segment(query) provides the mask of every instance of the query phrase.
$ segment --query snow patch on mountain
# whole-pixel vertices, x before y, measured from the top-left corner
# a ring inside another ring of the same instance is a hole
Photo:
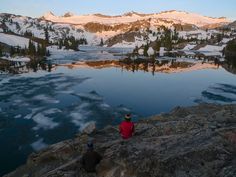
[[[17,56],[12,58],[10,57],[1,57],[1,59],[8,60],[8,61],[21,62],[30,62],[30,58],[26,57],[23,57]]]
[[[199,51],[211,51],[212,52],[217,51],[221,51],[225,48],[223,47],[226,47],[226,45],[218,46],[210,45],[206,45],[206,46],[199,49]]]
[[[28,47],[29,41],[29,39],[27,38],[22,37],[14,35],[7,34],[3,33],[0,33],[0,42],[3,43],[4,43],[11,46],[18,46],[22,48],[27,47]]]
[[[193,49],[196,45],[191,44],[187,44],[182,50],[189,50]]]

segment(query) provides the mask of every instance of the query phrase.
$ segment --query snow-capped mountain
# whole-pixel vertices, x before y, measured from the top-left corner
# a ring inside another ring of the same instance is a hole
[[[96,43],[100,41],[100,37],[96,42],[96,36],[91,33],[87,32],[81,28],[70,24],[66,24],[56,23],[45,20],[38,18],[34,18],[17,15],[11,14],[2,13],[1,15],[0,13],[0,32],[7,32],[14,33],[18,35],[25,36],[25,33],[30,33],[35,37],[42,39],[45,39],[45,27],[46,29],[47,27],[50,38],[51,43],[52,42],[56,42],[60,39],[64,39],[65,37],[74,36],[76,39],[85,38],[92,43],[92,42]],[[54,14],[51,13],[51,12],[46,14],[49,16]]]
[[[45,38],[45,28],[47,28],[49,33],[50,41],[54,43],[59,41],[59,39],[63,39],[67,37],[73,36],[77,39],[85,38],[89,45],[96,45],[100,43],[102,39],[107,46],[118,46],[122,43],[133,47],[144,43],[145,38],[152,41],[157,38],[153,33],[158,34],[157,28],[163,26],[180,31],[185,35],[184,31],[198,31],[193,33],[205,33],[202,35],[205,39],[207,36],[205,30],[200,30],[203,28],[216,27],[229,24],[229,20],[225,18],[213,18],[191,13],[179,11],[168,11],[154,14],[142,14],[135,12],[124,13],[123,15],[111,16],[100,14],[80,15],[76,15],[70,12],[68,12],[61,16],[56,16],[51,11],[38,18],[34,18],[4,13],[0,14],[0,32],[10,32],[19,35],[25,35],[25,33],[31,33],[35,37],[43,39]]]
[[[203,16],[198,14],[185,12],[181,11],[165,11],[167,12],[163,12],[154,14],[142,14],[134,12],[131,12],[123,14],[124,15],[111,16],[99,14],[83,15],[74,15],[71,13],[67,13],[63,16],[56,16],[52,13],[47,13],[42,17],[43,19],[58,23],[82,24],[91,23],[97,23],[109,25],[130,23],[142,20],[146,20],[150,21],[154,24],[158,24],[158,22],[162,22],[165,21],[174,24],[190,24],[194,25],[198,27],[203,27],[207,25],[211,25],[216,24],[220,25],[225,24],[230,22],[230,21],[223,17],[219,18],[215,18]]]

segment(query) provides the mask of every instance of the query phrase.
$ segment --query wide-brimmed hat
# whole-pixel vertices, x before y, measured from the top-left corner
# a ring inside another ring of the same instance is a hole
[[[131,118],[131,114],[126,114],[125,117],[125,119],[130,120]]]

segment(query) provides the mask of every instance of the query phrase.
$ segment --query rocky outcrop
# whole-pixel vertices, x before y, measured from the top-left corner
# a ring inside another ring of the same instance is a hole
[[[225,61],[222,65],[222,67],[228,71],[229,72],[233,74],[236,74],[236,57],[226,57]]]
[[[107,31],[112,31],[113,27],[112,26],[98,23],[91,22],[84,25],[85,30],[93,33]]]
[[[140,32],[136,32],[132,31],[133,32],[127,32],[123,34],[119,34],[115,36],[110,38],[106,41],[107,47],[110,47],[118,43],[122,43],[122,41],[130,42],[134,42],[136,37],[139,38],[141,38],[142,34]]]
[[[173,25],[177,31],[190,31],[195,30],[198,28],[194,25],[190,24],[175,24]]]
[[[115,127],[110,126],[98,131],[90,136],[94,138],[95,144],[95,149],[102,154],[103,159],[97,167],[97,174],[86,174],[80,166],[79,160],[86,148],[85,144],[90,137],[86,134],[80,134],[73,139],[65,141],[55,144],[40,152],[31,154],[26,164],[4,177],[19,177],[23,176],[42,177],[58,177],[62,176],[73,177],[87,177],[91,176],[96,177],[187,177],[232,177],[236,176],[236,105],[226,105],[202,104],[198,106],[184,108],[178,107],[169,113],[151,117],[148,119],[144,119],[136,123],[136,132],[134,137],[129,140],[125,141],[121,139]]]
[[[226,47],[224,52],[226,57],[226,58],[230,58],[235,60],[236,56],[236,39],[232,39],[234,40],[229,41]]]
[[[232,28],[236,29],[236,21],[233,22],[225,26],[227,28]]]

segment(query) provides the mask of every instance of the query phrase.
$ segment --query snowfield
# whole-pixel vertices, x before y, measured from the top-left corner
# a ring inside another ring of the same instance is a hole
[[[18,46],[22,48],[27,47],[28,47],[29,41],[29,39],[27,38],[22,37],[14,35],[4,34],[6,33],[0,33],[0,42],[11,46]]]
[[[189,50],[193,49],[196,45],[188,44],[181,50],[186,51],[184,50]]]
[[[230,41],[234,39],[234,37],[232,38],[223,38],[221,42],[222,43],[226,44]]]
[[[0,58],[6,60],[10,61],[14,61],[25,62],[29,62],[30,60],[30,58],[26,57],[22,57],[18,56],[13,58],[9,57],[2,57]]]
[[[29,62],[30,60],[30,58],[26,57],[22,57],[18,56],[13,58],[9,57],[1,57],[1,59],[8,60],[9,61],[22,62]]]
[[[199,49],[199,51],[204,51],[217,52],[222,51],[226,45],[218,46],[210,45],[206,45],[206,46]]]

